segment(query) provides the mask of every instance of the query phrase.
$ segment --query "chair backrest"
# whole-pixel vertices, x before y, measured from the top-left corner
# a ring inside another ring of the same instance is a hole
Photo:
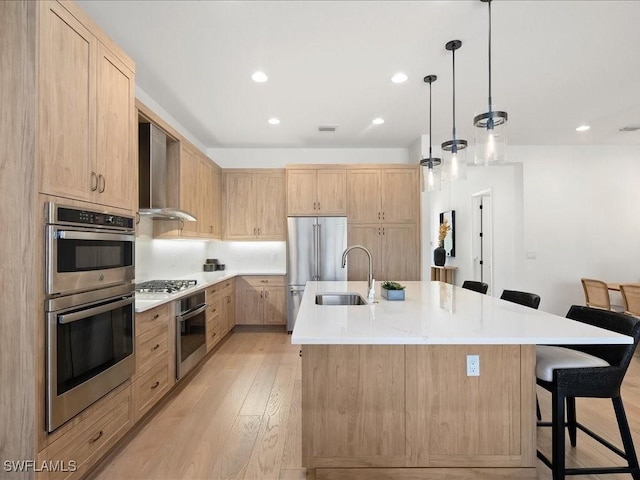
[[[607,284],[603,281],[592,279],[582,278],[581,280],[584,291],[586,305],[592,307],[597,307],[609,310],[611,309],[610,299]]]
[[[612,345],[590,345],[566,346],[603,359],[620,369],[623,377],[628,367],[640,338],[640,318],[623,313],[588,307],[573,305],[570,309],[566,316],[567,318],[598,327],[611,331],[630,336],[634,338],[634,344]]]
[[[488,284],[482,282],[474,281],[464,281],[462,287],[463,288],[475,291],[484,294],[486,294],[488,290]]]
[[[504,300],[526,306],[537,310],[540,303],[540,296],[536,294],[526,292],[509,290],[504,290],[500,298]]]
[[[633,315],[640,316],[640,284],[621,284],[620,289],[624,302],[625,313],[626,312]]]

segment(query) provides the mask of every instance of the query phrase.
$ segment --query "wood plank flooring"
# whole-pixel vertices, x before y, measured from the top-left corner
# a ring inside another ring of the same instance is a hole
[[[91,480],[228,480],[314,480],[315,476],[301,467],[301,365],[298,346],[290,345],[290,336],[280,332],[235,332],[177,394],[173,395],[127,444],[103,463],[91,476]],[[620,445],[610,400],[589,399],[577,401],[578,420]],[[623,387],[623,396],[636,446],[640,446],[640,356],[635,355]],[[578,446],[574,449],[567,444],[567,465],[612,465],[620,462],[612,453],[578,432]],[[538,429],[538,447],[550,453],[550,428]],[[540,388],[538,393],[544,418],[550,418],[550,396]],[[585,480],[618,480],[631,477],[627,475],[580,476]],[[537,471],[540,480],[551,480],[550,470],[538,461]]]

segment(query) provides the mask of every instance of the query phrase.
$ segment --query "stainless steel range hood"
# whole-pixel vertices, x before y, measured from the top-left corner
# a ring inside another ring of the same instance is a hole
[[[177,208],[177,199],[174,199],[176,205],[169,204],[169,199],[167,179],[167,136],[162,130],[150,123],[139,123],[139,214],[158,219],[196,221],[195,217],[190,213]]]

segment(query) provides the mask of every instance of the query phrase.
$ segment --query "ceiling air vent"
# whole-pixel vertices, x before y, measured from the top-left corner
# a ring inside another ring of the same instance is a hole
[[[640,125],[628,125],[619,129],[619,131],[624,132],[632,132],[640,130]]]
[[[323,132],[335,132],[338,126],[336,125],[319,125],[318,130],[318,131]]]

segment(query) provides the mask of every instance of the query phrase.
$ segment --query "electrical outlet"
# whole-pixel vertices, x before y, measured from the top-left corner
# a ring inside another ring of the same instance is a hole
[[[480,366],[479,355],[467,355],[467,376],[480,376]]]

